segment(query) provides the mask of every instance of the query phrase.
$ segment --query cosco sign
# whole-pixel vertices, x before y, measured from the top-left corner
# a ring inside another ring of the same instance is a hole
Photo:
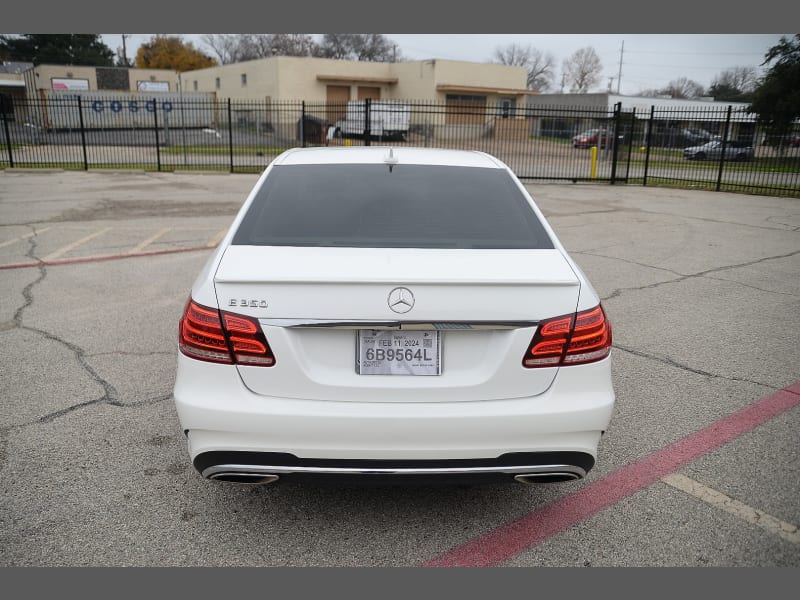
[[[119,113],[126,109],[132,113],[138,113],[141,109],[151,113],[156,112],[157,104],[155,100],[150,100],[143,103],[133,100],[127,102],[116,100],[108,101],[96,100],[92,102],[92,110],[98,113],[102,113],[107,109],[114,113]],[[169,112],[173,110],[173,104],[169,101],[163,101],[160,107],[163,112]]]

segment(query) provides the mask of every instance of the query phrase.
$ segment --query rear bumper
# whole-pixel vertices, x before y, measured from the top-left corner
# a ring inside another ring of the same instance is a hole
[[[208,478],[225,469],[210,472],[208,468],[229,465],[258,466],[281,476],[324,475],[482,475],[499,473],[508,477],[520,472],[511,467],[528,467],[526,473],[536,472],[529,468],[558,465],[572,468],[578,479],[593,466],[600,437],[610,421],[614,400],[610,374],[610,360],[561,368],[549,389],[538,396],[485,401],[443,402],[416,396],[410,402],[361,402],[289,399],[255,394],[244,386],[234,366],[202,363],[180,355],[174,397],[182,428],[187,432],[190,456],[198,470]],[[510,454],[516,454],[520,460],[507,461]]]

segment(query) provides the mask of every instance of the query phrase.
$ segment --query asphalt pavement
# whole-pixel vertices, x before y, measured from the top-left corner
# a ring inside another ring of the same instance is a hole
[[[617,402],[611,425],[601,442],[597,466],[585,481],[529,487],[515,484],[465,487],[366,487],[287,484],[251,487],[204,481],[191,467],[171,396],[175,373],[177,324],[193,280],[257,178],[257,174],[27,171],[10,169],[0,173],[0,566],[236,566],[396,566],[474,564],[506,566],[800,566],[800,349],[800,199],[631,186],[538,184],[527,186],[567,248],[597,288],[614,328],[613,373]]]

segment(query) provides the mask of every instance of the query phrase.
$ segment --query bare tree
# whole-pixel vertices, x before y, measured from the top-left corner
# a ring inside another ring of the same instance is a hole
[[[495,49],[494,60],[500,64],[525,67],[528,71],[526,84],[528,89],[536,90],[542,92],[550,88],[554,77],[555,58],[552,54],[543,52],[529,45],[524,46],[513,43]]]
[[[569,84],[571,92],[576,93],[587,93],[591,87],[595,86],[599,81],[602,70],[602,64],[595,50],[591,47],[585,47],[576,51],[568,58],[563,61],[562,67],[565,83]]]
[[[353,45],[352,37],[356,34],[333,33],[323,34],[322,41],[320,45],[320,53],[322,57],[336,59],[346,59],[351,58],[351,52]]]
[[[273,35],[262,33],[260,34],[242,34],[243,53],[241,60],[250,60],[262,58],[267,58],[273,55]]]
[[[241,34],[205,34],[201,36],[201,41],[212,50],[219,60],[220,64],[230,64],[240,61]]]
[[[269,34],[206,34],[201,37],[202,42],[208,46],[217,56],[221,64],[228,64],[273,56],[273,36]]]
[[[673,98],[688,99],[701,97],[705,94],[705,90],[703,86],[697,82],[686,77],[681,77],[669,82],[665,87],[660,90],[660,94],[669,95]]]
[[[328,58],[375,62],[395,62],[402,59],[396,44],[382,34],[337,34],[325,34],[319,47],[319,56]]]
[[[271,44],[272,54],[278,56],[314,56],[317,45],[312,36],[308,34],[273,34],[271,38]]]
[[[759,80],[759,75],[757,69],[752,66],[737,66],[723,71],[713,78],[712,83],[712,87],[727,87],[747,93],[754,91],[758,84]]]

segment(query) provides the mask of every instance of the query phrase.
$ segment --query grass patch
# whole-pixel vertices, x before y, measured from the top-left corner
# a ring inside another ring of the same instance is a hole
[[[752,185],[721,182],[720,191],[724,192],[795,198],[800,197],[800,188],[788,188],[771,184],[764,184]],[[647,187],[696,190],[703,191],[716,191],[716,181],[698,181],[665,177],[647,176]],[[642,185],[643,178],[629,178],[628,185]]]

